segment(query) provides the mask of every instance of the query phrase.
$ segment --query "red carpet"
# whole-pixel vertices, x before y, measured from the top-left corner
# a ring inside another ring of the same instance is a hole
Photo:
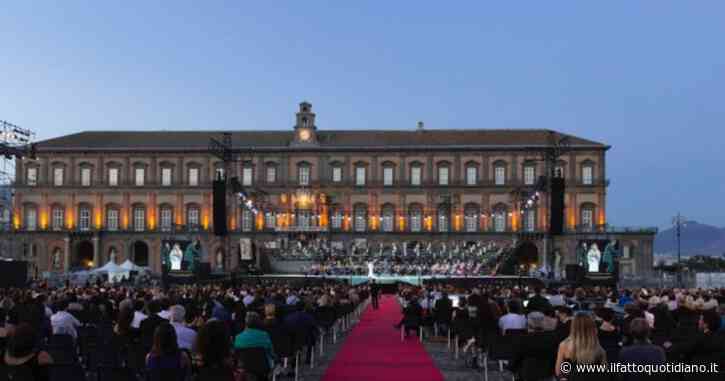
[[[353,380],[380,381],[434,381],[443,380],[443,376],[435,366],[421,343],[411,335],[402,343],[400,339],[400,331],[393,328],[392,324],[397,324],[402,317],[399,305],[394,296],[383,296],[380,300],[380,310],[373,310],[371,304],[361,316],[361,321],[355,326],[346,339],[344,344],[327,370],[322,381]]]

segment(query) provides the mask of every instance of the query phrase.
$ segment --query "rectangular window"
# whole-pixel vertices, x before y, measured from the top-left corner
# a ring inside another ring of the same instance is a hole
[[[64,212],[63,208],[57,207],[59,208],[53,208],[52,213],[52,229],[55,230],[60,230],[63,228],[64,224]]]
[[[189,168],[188,175],[188,185],[191,186],[198,186],[199,184],[199,169],[197,168]]]
[[[25,224],[26,230],[31,231],[35,231],[37,228],[37,209],[33,208],[28,208],[26,211],[26,215]]]
[[[89,168],[81,168],[81,186],[86,187],[92,186],[91,185],[91,169]]]
[[[332,170],[332,180],[333,182],[338,183],[342,182],[342,168],[340,167],[333,167]]]
[[[298,177],[299,185],[304,186],[308,186],[310,183],[310,167],[306,166],[300,166],[298,170]]]
[[[172,210],[169,208],[163,208],[160,212],[160,229],[163,231],[171,231],[172,225]]]
[[[444,186],[450,185],[449,184],[449,168],[447,167],[439,167],[438,170],[438,179],[439,185]]]
[[[111,186],[118,186],[119,180],[119,169],[117,168],[109,168],[108,173],[108,185]]]
[[[535,217],[536,215],[535,211],[531,210],[527,210],[526,212],[525,210],[524,230],[528,232],[533,232],[535,229],[536,225],[536,221]]]
[[[524,169],[524,184],[527,185],[534,185],[535,181],[535,167],[531,166],[525,166]]]
[[[384,232],[392,232],[394,229],[394,217],[392,213],[387,213],[383,216],[382,227]]]
[[[116,209],[109,209],[107,212],[107,230],[112,231],[117,231],[119,226],[119,211]]]
[[[64,168],[54,168],[53,173],[53,185],[58,187],[63,186],[64,180]]]
[[[394,168],[392,167],[384,167],[383,170],[383,185],[386,186],[392,186],[393,184],[394,172]]]
[[[593,210],[591,209],[583,209],[582,212],[582,225],[587,228],[589,228],[593,227]]]
[[[268,229],[274,229],[276,226],[276,221],[275,214],[272,212],[268,212],[266,213],[265,214],[265,227]]]
[[[444,232],[448,231],[449,227],[448,226],[448,216],[447,211],[439,211],[438,218],[438,231],[440,232]]]
[[[277,173],[276,168],[275,166],[268,166],[266,169],[266,182],[271,184],[276,182]]]
[[[496,213],[494,217],[494,228],[496,232],[504,232],[506,228],[506,215],[503,213]]]
[[[473,166],[470,166],[466,168],[466,184],[470,186],[476,185],[477,183],[477,168]]]
[[[584,166],[582,169],[582,181],[584,185],[592,185],[593,183],[593,167],[591,166]]]
[[[476,232],[478,229],[478,220],[477,215],[473,213],[470,213],[465,216],[465,224],[466,232]]]
[[[333,214],[331,220],[333,230],[334,229],[340,229],[342,226],[343,217],[342,213],[337,212]]]
[[[506,180],[505,179],[505,168],[501,166],[497,166],[495,169],[495,185],[504,185]]]
[[[366,182],[366,168],[364,167],[356,167],[356,177],[355,182],[356,180],[356,186],[364,186]]]
[[[38,172],[38,168],[36,167],[29,167],[27,171],[26,184],[29,186],[36,186],[37,184]]]
[[[250,210],[246,209],[244,209],[241,216],[242,222],[241,226],[242,230],[243,231],[247,232],[252,231],[253,223],[254,221],[253,214]]]
[[[78,226],[81,231],[88,231],[90,228],[91,217],[91,213],[89,208],[80,208],[79,213],[79,222]]]
[[[623,246],[622,254],[622,258],[625,259],[629,259],[630,257],[630,246],[628,245],[624,245],[626,246]]]
[[[135,168],[135,185],[138,186],[144,186],[145,180],[145,169],[143,168]]]
[[[253,168],[251,167],[243,167],[242,170],[242,185],[247,187],[252,186],[253,182]]]
[[[161,185],[165,187],[171,186],[172,184],[172,169],[167,167],[168,168],[162,168],[161,171]]]
[[[410,218],[410,230],[413,232],[420,232],[422,229],[422,218],[420,214],[412,214]]]
[[[137,231],[144,231],[146,227],[145,224],[145,209],[141,208],[135,208],[133,213],[134,217],[134,230]]]
[[[411,167],[411,185],[416,186],[420,186],[421,184],[422,167],[415,166],[417,167]]]
[[[366,216],[364,211],[360,211],[356,213],[355,212],[354,229],[357,232],[362,232],[366,231],[366,224],[367,226]]]
[[[187,224],[189,228],[189,229],[194,230],[198,229],[199,225],[199,209],[194,207],[188,209]]]

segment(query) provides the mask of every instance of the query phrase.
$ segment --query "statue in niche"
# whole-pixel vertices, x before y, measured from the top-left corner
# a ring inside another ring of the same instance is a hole
[[[61,260],[61,252],[60,248],[56,248],[53,253],[52,256],[52,265],[53,269],[59,270],[61,266],[60,262]]]
[[[216,266],[218,270],[223,270],[224,268],[224,259],[223,250],[220,248],[219,248],[216,253]]]

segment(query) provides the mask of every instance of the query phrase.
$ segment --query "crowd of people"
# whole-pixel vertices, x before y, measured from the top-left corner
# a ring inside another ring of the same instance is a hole
[[[437,285],[425,288],[407,287],[400,289],[399,295],[403,309],[403,318],[400,323],[408,331],[433,326],[442,331],[450,330],[455,346],[473,355],[471,363],[474,367],[488,359],[505,359],[518,380],[548,380],[555,376],[561,379],[642,379],[642,372],[616,375],[603,373],[577,374],[576,364],[593,364],[604,365],[610,363],[657,366],[677,363],[703,366],[709,373],[669,369],[670,373],[653,375],[655,379],[723,380],[725,369],[725,290],[648,289],[624,290],[595,287],[591,288],[531,289],[496,287],[482,287],[464,291]],[[718,364],[719,372],[712,373],[711,364]]]
[[[15,376],[14,380],[49,381],[54,369],[61,372],[57,378],[66,380],[99,377],[104,373],[123,374],[123,380],[185,381],[193,379],[230,381],[266,379],[266,375],[276,370],[288,373],[292,370],[296,351],[315,346],[320,335],[326,332],[369,296],[367,286],[352,287],[341,283],[320,282],[313,286],[261,281],[254,284],[228,284],[183,286],[165,291],[159,288],[132,288],[104,285],[77,287],[14,289],[0,289],[0,372]],[[244,361],[260,354],[267,360],[261,370],[257,361]]]

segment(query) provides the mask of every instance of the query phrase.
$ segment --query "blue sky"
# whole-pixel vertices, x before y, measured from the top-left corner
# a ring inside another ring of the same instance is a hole
[[[312,102],[321,129],[413,128],[419,119],[431,128],[549,128],[612,144],[608,157],[608,219],[612,224],[665,226],[677,211],[702,222],[725,226],[724,208],[719,202],[725,192],[723,144],[725,140],[725,3],[721,1],[492,2],[360,1],[249,2],[235,1],[71,1],[55,2],[4,2],[0,15],[0,118],[37,131],[40,139],[91,129],[290,129],[297,104],[304,99]]]

